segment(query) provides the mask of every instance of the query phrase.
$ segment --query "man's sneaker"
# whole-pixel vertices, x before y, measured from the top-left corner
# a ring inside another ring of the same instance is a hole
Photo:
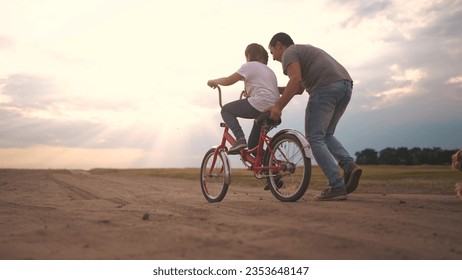
[[[344,181],[346,189],[347,194],[351,193],[356,190],[357,187],[359,183],[360,178],[362,174],[362,170],[357,164],[353,162],[347,170],[345,171],[344,176]]]
[[[242,138],[238,140],[237,140],[233,146],[228,150],[228,154],[232,155],[233,154],[239,154],[241,149],[246,148],[247,148],[246,138]]]
[[[320,195],[315,196],[315,200],[323,201],[334,200],[345,200],[347,199],[347,195],[346,188],[342,187],[340,188],[336,188],[328,187],[328,188],[323,191],[322,191]]]

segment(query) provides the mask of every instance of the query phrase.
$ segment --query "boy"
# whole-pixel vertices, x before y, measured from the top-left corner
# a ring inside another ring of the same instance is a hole
[[[219,85],[226,86],[232,85],[239,81],[243,80],[248,98],[234,101],[223,106],[221,113],[223,119],[233,133],[237,141],[229,150],[227,154],[239,154],[240,150],[247,147],[251,149],[257,146],[258,144],[261,127],[254,123],[249,139],[248,146],[246,140],[245,135],[237,119],[238,117],[248,119],[255,119],[263,112],[275,105],[279,98],[279,91],[277,85],[277,78],[273,71],[266,65],[268,61],[268,54],[264,47],[254,43],[247,46],[245,53],[247,63],[243,64],[236,72],[229,76],[207,81],[208,86],[215,88]]]

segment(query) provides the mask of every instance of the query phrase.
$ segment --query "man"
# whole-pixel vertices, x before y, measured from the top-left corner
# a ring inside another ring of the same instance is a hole
[[[335,129],[351,98],[353,83],[348,71],[326,52],[310,45],[296,45],[288,34],[278,32],[270,41],[269,48],[274,60],[281,62],[284,74],[288,76],[289,80],[285,88],[280,88],[282,95],[278,102],[270,110],[272,119],[276,120],[281,118],[283,108],[290,102],[294,95],[299,94],[306,90],[310,95],[305,114],[305,133],[316,161],[327,178],[330,186],[315,198],[319,200],[345,200],[348,193],[353,192],[357,187],[363,170],[356,164],[353,159],[342,145],[334,136]],[[344,179],[340,177],[336,160],[344,172]]]
[[[451,156],[452,160],[452,168],[456,170],[458,170],[462,172],[462,149],[460,150],[459,150]]]
[[[452,156],[452,168],[456,170],[458,170],[462,172],[462,149],[460,150],[459,150],[454,154]],[[461,198],[462,200],[462,183],[460,182],[455,184],[456,188],[455,189],[457,197]]]

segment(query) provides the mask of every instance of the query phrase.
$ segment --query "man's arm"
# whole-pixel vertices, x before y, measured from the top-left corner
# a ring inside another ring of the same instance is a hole
[[[278,87],[279,94],[282,95],[285,89],[285,87]]]
[[[285,89],[285,87],[278,87],[278,91],[280,95],[282,95]],[[297,93],[299,95],[303,94],[303,93],[305,89],[302,85]]]
[[[281,118],[283,109],[290,101],[294,95],[302,93],[304,89],[302,85],[302,81],[301,68],[299,62],[294,62],[288,65],[287,72],[288,77],[289,75],[289,80],[286,87],[284,89],[280,99],[270,110],[271,114],[270,119],[277,120]]]

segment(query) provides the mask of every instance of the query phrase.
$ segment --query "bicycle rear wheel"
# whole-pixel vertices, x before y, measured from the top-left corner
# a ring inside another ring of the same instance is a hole
[[[268,174],[269,176],[267,180],[272,194],[279,200],[283,202],[294,202],[301,198],[305,193],[308,188],[311,177],[311,159],[306,155],[305,150],[301,142],[296,136],[289,134],[282,134],[271,142],[270,146],[274,153],[274,156],[268,149],[265,155],[264,162],[265,166],[274,166],[281,165],[282,169],[278,172],[269,170]]]
[[[230,182],[230,173],[231,175],[228,159],[225,153],[219,151],[215,158],[215,153],[216,149],[212,147],[205,155],[202,162],[201,167],[200,177],[201,189],[203,194],[207,201],[212,203],[219,202],[224,198],[227,193]]]

